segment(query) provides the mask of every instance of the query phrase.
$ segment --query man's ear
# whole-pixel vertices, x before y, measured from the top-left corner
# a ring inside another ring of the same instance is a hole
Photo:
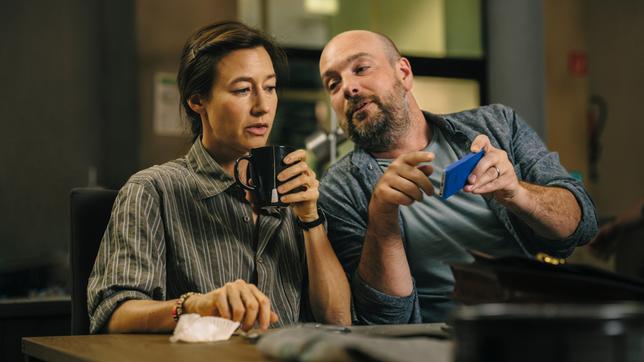
[[[205,111],[205,107],[202,102],[202,100],[200,96],[196,94],[195,94],[188,98],[188,104],[191,109],[195,112],[199,114],[201,114]]]
[[[397,67],[397,71],[406,90],[411,91],[413,84],[413,75],[411,66],[407,58],[402,57],[398,60]]]

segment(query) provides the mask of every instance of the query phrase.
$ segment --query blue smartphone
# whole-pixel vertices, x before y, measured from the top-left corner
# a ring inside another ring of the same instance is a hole
[[[470,153],[459,160],[451,164],[444,170],[439,191],[436,195],[443,199],[446,199],[462,189],[467,183],[467,179],[484,154],[483,150],[476,153]]]

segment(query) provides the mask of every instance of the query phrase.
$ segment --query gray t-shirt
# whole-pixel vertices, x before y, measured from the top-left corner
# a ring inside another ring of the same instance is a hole
[[[444,262],[470,262],[474,259],[465,250],[472,248],[497,256],[517,254],[523,255],[522,249],[514,240],[490,208],[482,196],[460,191],[446,200],[425,195],[421,202],[414,202],[411,206],[401,206],[403,226],[407,242],[405,246],[410,269],[415,281],[424,321],[445,320],[448,312],[452,306],[449,296],[453,289],[454,280],[450,267]],[[434,127],[432,140],[425,150],[435,153],[435,159],[430,163],[435,170],[429,178],[436,189],[440,186],[441,175],[447,166],[458,159],[456,154],[438,127]],[[390,159],[376,159],[383,171],[394,161]],[[436,308],[427,308],[422,305],[434,305]]]

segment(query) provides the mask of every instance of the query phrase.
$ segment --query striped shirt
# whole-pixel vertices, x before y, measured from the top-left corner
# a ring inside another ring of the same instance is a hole
[[[262,211],[254,225],[251,206],[233,180],[211,157],[198,139],[185,157],[141,171],[131,177],[119,192],[88,283],[88,310],[90,317],[90,331],[95,334],[101,332],[119,303],[130,299],[149,300],[169,300],[189,291],[209,292],[237,279],[255,284],[271,301],[271,306],[280,318],[277,327],[301,321],[308,310],[306,287],[307,280],[303,233],[296,225],[294,216],[289,208]]]

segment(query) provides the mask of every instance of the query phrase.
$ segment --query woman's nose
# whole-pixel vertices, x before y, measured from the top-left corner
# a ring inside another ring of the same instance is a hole
[[[254,98],[254,102],[252,110],[253,115],[259,116],[268,113],[270,110],[270,105],[268,99],[268,95],[264,94],[261,90],[256,92],[255,93]]]

